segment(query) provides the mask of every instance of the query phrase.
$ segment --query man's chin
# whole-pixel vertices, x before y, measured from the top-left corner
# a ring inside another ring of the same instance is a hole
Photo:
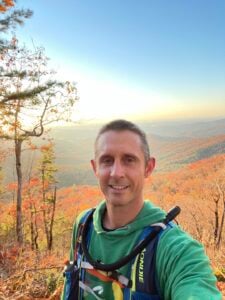
[[[117,207],[124,207],[128,205],[130,201],[126,199],[111,198],[111,197],[107,199],[106,198],[106,203],[107,203],[112,206]]]

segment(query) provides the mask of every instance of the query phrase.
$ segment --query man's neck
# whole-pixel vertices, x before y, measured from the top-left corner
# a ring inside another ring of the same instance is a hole
[[[143,202],[138,205],[135,205],[135,207],[129,206],[131,205],[125,206],[113,206],[107,203],[106,205],[106,209],[105,213],[103,217],[103,227],[109,230],[117,229],[125,226],[133,221],[139,213],[143,207],[144,203],[145,202]]]

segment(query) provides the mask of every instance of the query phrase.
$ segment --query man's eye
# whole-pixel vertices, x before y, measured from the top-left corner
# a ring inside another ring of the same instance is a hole
[[[102,161],[103,164],[108,164],[112,163],[112,159],[110,158],[106,158],[102,159]]]
[[[125,161],[128,163],[130,163],[135,162],[135,158],[131,157],[126,157]]]

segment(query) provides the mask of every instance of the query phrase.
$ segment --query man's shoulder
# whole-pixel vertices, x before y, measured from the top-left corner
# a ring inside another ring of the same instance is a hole
[[[168,226],[168,227],[162,234],[160,238],[158,248],[159,248],[159,252],[168,253],[180,253],[183,251],[196,251],[197,249],[201,251],[203,250],[203,247],[201,243],[193,238],[189,233],[185,231],[179,226],[175,224],[172,226]]]

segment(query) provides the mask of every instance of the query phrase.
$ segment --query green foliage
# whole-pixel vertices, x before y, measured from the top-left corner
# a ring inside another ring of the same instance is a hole
[[[1,216],[0,229],[0,240],[3,245],[6,242],[13,241],[14,243],[15,239],[15,223],[14,216],[10,214],[9,213],[5,214],[1,211],[0,212]]]
[[[27,9],[15,9],[5,14],[0,13],[0,32],[9,35],[7,36],[9,37],[4,39],[1,35],[0,42],[0,54],[5,52],[8,49],[12,47],[12,45],[10,41],[12,37],[10,36],[11,31],[15,31],[16,27],[24,24],[25,19],[27,19],[31,17],[33,13],[31,10]]]
[[[25,9],[21,9],[19,10],[17,9],[5,15],[3,17],[1,13],[0,26],[0,31],[6,33],[10,30],[8,29],[13,29],[15,30],[18,25],[20,26],[24,24],[24,20],[29,18],[31,17],[33,13],[32,11],[28,9],[24,10]]]
[[[60,282],[61,273],[54,272],[53,274],[53,272],[49,272],[47,275],[46,281],[47,287],[47,291],[48,289],[49,294],[51,294],[55,291],[57,287]]]
[[[22,140],[35,136],[42,136],[46,125],[60,120],[69,120],[72,111],[72,107],[77,99],[77,91],[75,85],[67,81],[62,82],[55,79],[55,72],[48,69],[48,59],[44,53],[44,49],[40,47],[33,50],[29,50],[24,47],[20,47],[18,41],[14,38],[11,43],[12,47],[7,50],[2,56],[0,83],[0,129],[0,137],[4,138]]]
[[[34,89],[28,89],[19,93],[17,92],[10,93],[5,95],[3,99],[2,98],[1,103],[5,103],[10,101],[13,100],[18,100],[25,99],[29,98],[32,99],[32,103],[33,105],[37,105],[41,103],[40,101],[36,96],[48,90],[52,87],[57,84],[55,81],[49,81],[42,86],[38,86],[33,88]],[[16,77],[21,80],[23,79],[30,78],[30,76],[33,74],[31,73],[28,74],[26,71],[20,72],[19,73],[16,69],[15,71],[10,73],[11,74],[2,74],[1,77],[15,78]]]
[[[41,180],[47,189],[47,186],[51,187],[52,185],[56,183],[55,175],[57,171],[56,165],[54,164],[55,158],[54,147],[53,143],[48,143],[50,144],[41,147],[41,156],[38,169],[39,169],[40,173]]]

